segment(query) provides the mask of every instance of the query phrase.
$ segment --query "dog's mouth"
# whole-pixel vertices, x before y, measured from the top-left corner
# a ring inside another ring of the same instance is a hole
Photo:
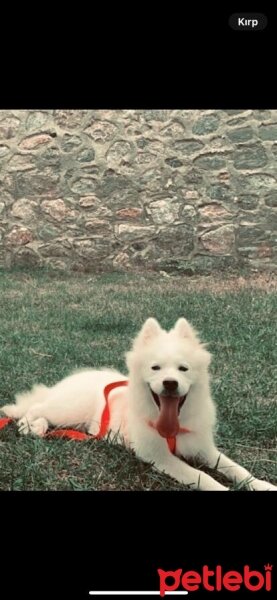
[[[181,396],[176,394],[170,393],[159,395],[151,390],[152,396],[155,402],[159,409],[159,416],[155,426],[161,436],[166,438],[170,437],[174,437],[178,434],[180,426],[178,417],[181,409],[186,399],[187,395]]]

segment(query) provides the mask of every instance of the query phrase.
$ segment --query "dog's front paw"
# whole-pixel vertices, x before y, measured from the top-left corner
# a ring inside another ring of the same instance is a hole
[[[255,479],[253,479],[250,483],[249,481],[249,486],[250,490],[255,491],[277,491],[277,486],[263,480]]]
[[[41,417],[32,422],[30,426],[30,431],[35,435],[42,437],[44,436],[48,428],[48,423],[46,419],[42,417]]]
[[[46,432],[48,428],[48,423],[46,419],[44,418],[40,418],[33,420],[35,421],[30,421],[25,417],[24,417],[18,421],[18,425],[19,433],[23,435],[32,434],[36,435],[37,436],[43,437]]]
[[[17,423],[18,429],[20,434],[23,435],[27,435],[29,432],[30,434],[30,424],[26,417],[22,417]]]
[[[201,473],[199,477],[196,489],[198,489],[204,491],[229,491],[229,488],[220,483],[207,474],[202,472]]]

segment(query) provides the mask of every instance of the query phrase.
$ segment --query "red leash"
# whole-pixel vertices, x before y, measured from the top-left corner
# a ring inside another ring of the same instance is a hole
[[[170,437],[166,438],[168,446],[169,449],[172,454],[176,454],[176,436],[174,437]],[[184,427],[180,427],[178,433],[191,433],[191,430],[188,429]],[[153,422],[149,421],[148,420],[148,425],[154,429],[157,430]]]
[[[45,434],[44,437],[73,439],[79,441],[90,439],[100,439],[106,435],[109,429],[110,417],[110,412],[108,400],[110,392],[118,387],[124,386],[128,386],[128,380],[114,382],[106,385],[104,389],[104,395],[106,403],[102,414],[99,432],[96,435],[90,434],[73,429],[55,429]],[[176,449],[176,437],[167,438],[168,449],[175,455]],[[0,418],[0,430],[6,426],[14,420],[11,418]],[[188,433],[191,431],[186,428],[180,428],[179,432]],[[152,423],[148,424],[153,427]]]
[[[110,411],[108,402],[108,398],[111,391],[115,388],[128,385],[128,381],[124,381],[114,382],[106,385],[104,389],[104,395],[106,403],[102,414],[99,432],[95,435],[89,434],[72,429],[56,429],[47,433],[45,437],[59,437],[63,438],[74,439],[80,441],[88,439],[100,439],[106,435],[108,431],[109,427],[110,419]]]
[[[7,425],[13,421],[13,419],[11,418],[0,418],[0,429],[3,429]]]
[[[176,454],[176,437],[169,437],[171,438],[167,438],[167,442],[168,446],[169,449],[172,454]],[[180,433],[188,433],[192,432],[190,430],[186,428],[180,427],[179,432]]]

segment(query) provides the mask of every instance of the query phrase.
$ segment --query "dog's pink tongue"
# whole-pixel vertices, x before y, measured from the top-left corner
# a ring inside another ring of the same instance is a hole
[[[165,438],[172,437],[176,436],[179,430],[178,411],[179,404],[180,398],[177,396],[159,396],[160,408],[160,412],[158,420],[156,423],[156,427],[160,435]]]

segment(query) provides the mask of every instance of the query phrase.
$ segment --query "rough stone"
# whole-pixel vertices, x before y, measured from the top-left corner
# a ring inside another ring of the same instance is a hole
[[[196,153],[200,151],[204,148],[204,144],[200,141],[195,139],[183,139],[185,140],[174,141],[172,145],[172,150],[177,153],[179,153],[183,155],[190,155]]]
[[[14,154],[9,160],[5,168],[9,171],[25,171],[33,169],[35,168],[34,158],[32,154],[28,154],[22,155],[18,154]]]
[[[4,157],[8,155],[10,151],[9,147],[4,145],[0,144],[0,160],[3,156]]]
[[[266,154],[264,149],[262,145],[257,143],[257,144],[250,146],[243,145],[238,147],[236,151],[233,154],[234,167],[237,169],[254,169],[265,166],[268,162]]]
[[[137,137],[143,135],[151,134],[152,130],[152,129],[151,125],[147,124],[138,124],[136,121],[125,126],[124,132],[127,136],[128,137]]]
[[[71,244],[69,244],[63,241],[64,240],[59,240],[56,244],[55,242],[51,243],[47,243],[40,247],[40,253],[42,256],[49,257],[65,257],[70,256]]]
[[[125,252],[119,252],[113,261],[113,266],[117,268],[128,268],[130,265],[130,260],[128,254]]]
[[[149,142],[149,139],[148,139],[141,137],[143,138],[139,138],[136,142],[136,144],[139,149],[143,149],[148,146]]]
[[[225,166],[226,162],[226,161],[225,157],[220,154],[214,154],[208,153],[200,156],[195,159],[194,160],[194,164],[199,167],[210,170],[210,169],[215,170],[220,169]]]
[[[52,223],[47,222],[47,223],[38,229],[38,233],[39,237],[40,238],[45,241],[47,241],[57,237],[60,235],[60,229],[52,224]]]
[[[132,219],[136,219],[142,216],[143,212],[143,209],[135,207],[131,207],[127,208],[123,208],[116,211],[116,216],[123,219],[128,218]]]
[[[236,118],[233,118],[229,120],[227,120],[226,124],[230,127],[235,127],[239,126],[244,125],[247,119],[247,115],[244,115],[244,116]]]
[[[213,199],[225,201],[225,200],[229,200],[231,196],[230,187],[225,184],[212,184],[210,188],[210,198]]]
[[[183,219],[186,224],[186,222],[190,222],[195,218],[197,213],[196,212],[195,208],[191,205],[184,205],[182,208],[181,215],[182,221]]]
[[[73,129],[81,126],[88,115],[88,110],[54,110],[54,119],[57,124],[62,128],[69,129]]]
[[[103,231],[110,229],[110,226],[108,222],[107,221],[96,218],[92,218],[94,219],[87,220],[85,223],[85,225],[86,229],[93,230],[105,230]]]
[[[215,203],[210,203],[210,204],[200,207],[199,208],[199,212],[202,218],[206,218],[214,220],[230,218],[232,217],[231,213],[225,209],[222,205]]]
[[[238,250],[239,255],[245,257],[253,259],[265,258],[264,259],[272,258],[274,254],[272,246],[264,242],[255,242],[255,245],[242,247],[239,247]]]
[[[271,150],[272,153],[274,157],[277,157],[277,143],[275,144],[273,144]]]
[[[230,177],[230,176],[229,172],[225,171],[222,172],[218,174],[218,179],[221,181],[229,181]]]
[[[237,201],[239,208],[243,209],[244,210],[251,210],[255,209],[258,205],[259,200],[258,197],[259,196],[243,194],[238,197],[238,201]]]
[[[59,184],[60,176],[51,169],[45,169],[40,172],[34,170],[30,171],[15,173],[12,174],[13,179],[13,183],[12,187],[18,198],[23,197],[46,195],[50,195],[54,194],[57,195],[59,188]]]
[[[74,242],[74,246],[78,255],[87,259],[91,258],[95,260],[97,258],[98,260],[110,254],[111,250],[112,249],[108,239],[103,237],[102,235],[96,235],[87,239],[79,240]]]
[[[19,147],[23,150],[33,150],[42,145],[52,142],[52,137],[48,134],[44,133],[42,134],[36,134],[25,138],[19,143]]]
[[[85,131],[94,141],[94,142],[102,144],[111,141],[117,132],[117,127],[113,123],[102,121],[97,120],[90,125]]]
[[[273,192],[271,193],[266,195],[265,200],[266,207],[267,206],[272,207],[277,207],[277,192]]]
[[[110,217],[113,217],[113,212],[105,206],[99,206],[99,207],[90,212],[86,212],[86,217],[89,218],[95,218],[106,219]]]
[[[81,197],[79,201],[79,205],[83,208],[85,208],[98,207],[100,204],[100,200],[94,195],[90,195],[92,196],[87,196]]]
[[[163,122],[168,120],[169,116],[169,110],[164,109],[166,110],[144,110],[144,111],[143,115],[146,121],[159,121]]]
[[[186,174],[184,176],[184,184],[192,185],[191,184],[199,185],[201,184],[203,180],[203,176],[200,170],[193,168],[189,170],[188,170]]]
[[[21,245],[25,245],[33,241],[33,233],[27,228],[23,226],[14,226],[12,230],[7,234],[6,239],[7,243],[13,245],[17,246]]]
[[[136,159],[137,164],[142,165],[151,163],[155,161],[156,160],[156,156],[153,154],[149,152],[138,152]]]
[[[153,245],[157,250],[157,256],[160,257],[160,249],[168,256],[168,250],[170,247],[170,256],[180,256],[184,257],[189,255],[193,251],[194,245],[194,231],[192,226],[188,226],[184,224],[178,225],[169,225],[161,227],[157,236],[153,241]]]
[[[173,121],[167,125],[162,131],[162,134],[167,137],[169,137],[176,140],[185,138],[184,137],[185,131],[183,124],[177,121]]]
[[[247,127],[243,127],[235,129],[227,133],[228,138],[232,141],[237,142],[242,142],[251,140],[253,137],[253,132],[254,134],[252,127],[248,126]]]
[[[94,161],[95,157],[95,152],[93,148],[91,147],[89,148],[85,148],[82,150],[78,152],[77,157],[76,157],[79,162],[84,163],[82,162],[87,162]]]
[[[199,198],[199,194],[198,191],[194,190],[189,190],[184,192],[184,196],[186,199],[193,200],[197,200]]]
[[[236,182],[236,186],[238,190],[243,191],[241,190],[246,190],[252,192],[261,192],[271,190],[276,187],[276,178],[272,175],[261,173],[257,173],[255,174],[248,174],[242,177],[237,178]]]
[[[14,196],[13,196],[5,190],[4,189],[0,187],[0,197],[1,201],[4,202],[5,206],[7,207],[11,207],[14,201]],[[1,187],[1,179],[0,181],[0,185]]]
[[[150,226],[134,225],[123,223],[116,226],[115,232],[118,239],[124,242],[132,242],[139,239],[147,239],[151,237],[155,234],[155,226]]]
[[[76,218],[77,215],[77,211],[71,210],[65,203],[62,199],[57,199],[53,200],[44,200],[41,204],[41,209],[47,214],[57,221],[62,221],[67,218]]]
[[[234,115],[239,114],[245,112],[245,109],[230,109],[228,110],[224,110],[224,112],[225,112],[229,115]]]
[[[234,225],[224,225],[216,229],[203,234],[201,237],[201,241],[204,249],[214,254],[219,254],[226,255],[231,254],[234,248],[235,240],[235,229]]]
[[[259,135],[262,140],[269,140],[276,141],[277,139],[277,123],[273,123],[275,124],[263,124],[259,126]]]
[[[270,232],[266,230],[258,224],[254,225],[252,223],[247,226],[241,226],[237,234],[237,238],[238,248],[251,246],[255,247],[257,243],[263,242],[267,242],[270,238]]]
[[[175,222],[178,217],[179,212],[180,208],[180,203],[172,202],[166,199],[159,200],[149,203],[149,211],[151,215],[152,219],[155,224],[160,225],[167,223],[171,223]]]
[[[46,147],[36,158],[36,163],[38,167],[44,169],[42,168],[52,167],[53,170],[59,171],[60,169],[61,161],[61,157],[58,149],[54,147]]]
[[[153,192],[157,191],[158,192],[162,189],[161,186],[162,170],[158,167],[153,167],[155,168],[150,168],[145,171],[141,174],[141,181],[143,186],[147,186],[150,191]]]
[[[96,179],[88,176],[89,177],[80,177],[70,184],[70,189],[75,193],[82,195],[88,195],[95,191],[97,182]]]
[[[34,111],[36,112],[31,111],[26,120],[25,125],[26,129],[30,131],[35,130],[39,130],[44,127],[47,122],[49,118],[49,117],[48,113],[38,111]]]
[[[197,135],[204,135],[208,134],[217,130],[220,122],[220,119],[218,115],[214,114],[209,114],[204,116],[197,120],[197,122],[193,125],[192,132]]]
[[[132,155],[132,147],[130,143],[129,142],[121,141],[115,141],[110,147],[106,155],[107,160],[108,164],[111,163],[117,165],[122,163],[122,160],[130,160]]]
[[[154,140],[150,140],[147,148],[151,153],[162,157],[163,159],[165,148],[164,143],[158,140],[152,139]]]
[[[258,120],[260,121],[264,121],[270,119],[271,117],[271,111],[269,110],[253,110],[253,117]]]
[[[108,174],[101,179],[97,184],[97,189],[96,187],[97,195],[101,198],[105,198],[110,197],[115,198],[116,192],[118,194],[124,204],[126,200],[126,196],[129,196],[133,194],[136,188],[134,181],[129,177],[121,175],[112,174]]]
[[[12,259],[12,264],[17,266],[28,267],[36,267],[40,266],[41,262],[40,256],[38,254],[34,249],[28,246],[23,246],[16,249]]]
[[[94,164],[81,164],[82,172],[82,176],[83,174],[88,175],[95,176],[96,179],[99,175],[99,167],[98,167]]]
[[[32,221],[35,217],[35,210],[37,206],[36,202],[23,198],[21,198],[14,203],[12,207],[11,213],[13,217],[19,218],[25,221],[26,222]]]
[[[0,202],[0,214],[3,213],[6,207],[6,206],[4,202]]]
[[[199,275],[209,275],[213,273],[232,271],[237,271],[238,266],[238,262],[236,257],[228,255],[226,256],[213,256],[200,255],[189,258],[176,257],[178,258],[168,258],[157,261],[157,269],[164,269],[170,272],[190,276]]]
[[[0,120],[0,139],[10,139],[15,137],[19,128],[20,124],[20,119],[17,118],[12,116],[8,116]]]
[[[61,147],[64,152],[71,152],[77,149],[82,143],[80,136],[75,135],[65,134],[62,139],[61,142]]]
[[[167,158],[165,161],[165,163],[169,165],[170,167],[175,168],[181,167],[183,165],[182,161],[181,161],[175,157],[171,157],[173,158]]]
[[[60,271],[61,273],[68,272],[70,263],[67,261],[63,261],[63,260],[52,257],[49,258],[45,257],[44,259],[44,263],[46,267],[54,271]]]
[[[118,166],[118,172],[121,174],[133,177],[135,178],[136,174],[136,169],[132,163],[132,161],[128,161],[122,160]]]

